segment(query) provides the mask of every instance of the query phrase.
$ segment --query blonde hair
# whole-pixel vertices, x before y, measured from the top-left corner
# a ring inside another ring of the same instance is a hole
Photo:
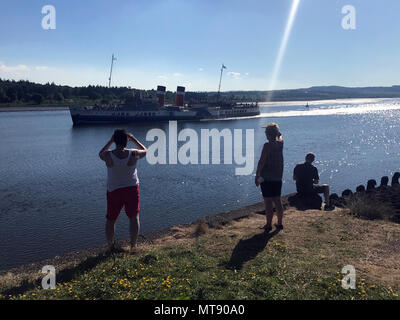
[[[266,127],[266,132],[267,136],[269,136],[273,138],[276,138],[278,136],[279,132],[279,128],[278,124],[270,122]]]

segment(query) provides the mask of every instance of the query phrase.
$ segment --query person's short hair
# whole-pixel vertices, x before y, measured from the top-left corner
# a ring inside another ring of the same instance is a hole
[[[278,136],[279,132],[279,128],[278,124],[270,122],[266,127],[265,127],[267,135],[274,138]]]
[[[310,152],[308,153],[307,154],[305,158],[306,161],[311,161],[312,163],[315,159],[315,157],[314,153]]]
[[[126,130],[122,129],[118,129],[114,131],[114,133],[113,138],[116,145],[126,147],[128,142],[128,138]]]

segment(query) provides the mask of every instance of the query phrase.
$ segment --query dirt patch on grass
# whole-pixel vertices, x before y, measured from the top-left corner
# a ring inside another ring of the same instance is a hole
[[[286,210],[284,221],[285,229],[276,236],[276,240],[284,243],[289,250],[288,261],[293,265],[297,265],[296,261],[309,262],[310,268],[314,265],[325,265],[328,272],[346,265],[353,265],[356,269],[358,276],[380,284],[400,288],[400,225],[383,221],[367,221],[351,217],[345,210],[336,210],[328,212],[312,210],[302,212],[292,209]],[[250,226],[261,225],[264,221],[263,217],[252,216],[249,220],[253,220],[252,224],[244,220],[236,227],[246,229],[248,223]]]
[[[299,211],[293,208],[288,208],[284,215],[284,230],[274,235],[266,245],[265,251],[271,246],[278,244],[286,248],[287,252],[284,256],[284,261],[294,273],[312,272],[322,275],[338,274],[345,265],[353,265],[356,269],[358,279],[365,279],[373,283],[400,288],[400,225],[385,221],[371,221],[358,219],[349,215],[347,210],[337,209],[330,211],[311,210]],[[202,233],[198,233],[199,225],[188,226],[176,229],[176,234],[157,240],[156,244],[173,246],[178,244],[182,245],[202,240],[205,244],[203,248],[206,253],[213,256],[232,252],[240,241],[245,241],[262,233],[261,227],[265,224],[265,215],[252,213],[246,217],[227,222],[222,229],[201,227]]]

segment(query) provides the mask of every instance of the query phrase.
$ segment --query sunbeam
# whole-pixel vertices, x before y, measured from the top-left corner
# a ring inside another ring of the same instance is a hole
[[[267,101],[271,101],[272,97],[272,90],[274,90],[276,82],[281,66],[284,55],[286,51],[287,44],[290,37],[291,31],[294,23],[300,0],[293,0],[292,6],[289,14],[284,34],[281,43],[277,58],[275,64],[270,84],[269,88],[269,92],[267,97]]]

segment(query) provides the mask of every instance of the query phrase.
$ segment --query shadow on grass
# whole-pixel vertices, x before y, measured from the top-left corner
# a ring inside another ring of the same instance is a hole
[[[89,257],[74,267],[66,268],[57,272],[56,275],[56,279],[57,283],[67,282],[72,280],[74,277],[92,269],[102,262],[111,258],[112,258],[115,264],[116,253],[117,254],[124,252],[118,249],[113,252],[102,252],[95,256]],[[24,293],[35,288],[36,287],[41,285],[42,278],[35,280],[24,280],[17,286],[10,288],[6,289],[0,293],[5,296],[12,295],[16,295]]]
[[[264,232],[257,234],[250,238],[245,240],[240,240],[233,250],[230,260],[226,265],[227,269],[232,269],[241,270],[244,264],[248,261],[255,258],[266,246],[269,240],[281,231],[277,229],[272,232],[268,233]]]

